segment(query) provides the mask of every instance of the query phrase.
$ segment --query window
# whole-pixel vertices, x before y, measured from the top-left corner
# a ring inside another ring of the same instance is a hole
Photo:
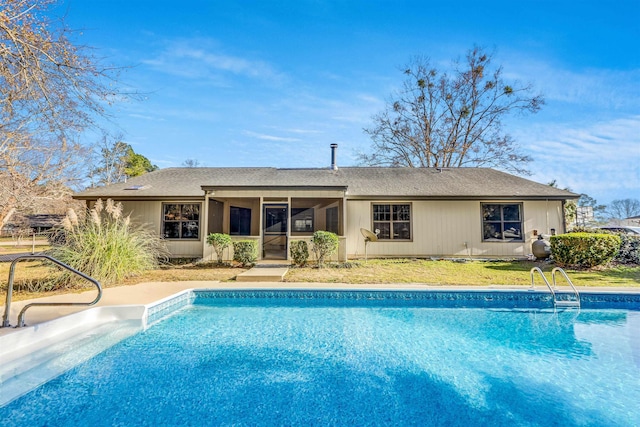
[[[314,212],[313,208],[291,208],[292,220],[292,232],[314,232]]]
[[[378,238],[384,240],[411,240],[411,204],[373,204],[373,226],[374,230],[379,230],[378,234]]]
[[[251,209],[247,208],[236,207],[230,206],[230,235],[251,235]]]
[[[523,241],[522,222],[522,204],[482,204],[483,226],[483,240],[488,241]]]
[[[200,204],[163,204],[163,210],[162,233],[163,237],[169,239],[199,239],[200,209]]]
[[[326,209],[326,231],[332,232],[339,235],[339,217],[338,213],[339,213],[338,207],[332,207]]]

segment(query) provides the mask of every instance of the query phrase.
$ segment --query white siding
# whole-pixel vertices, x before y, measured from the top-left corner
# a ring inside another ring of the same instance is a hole
[[[200,239],[196,240],[166,240],[165,242],[168,250],[172,257],[203,257],[204,221],[204,202],[185,201],[174,200],[170,201],[122,201],[124,214],[131,214],[131,218],[134,223],[147,225],[155,234],[160,235],[161,231],[162,215],[162,203],[200,203],[202,207],[200,213]]]
[[[533,234],[533,230],[548,235],[553,227],[559,233],[563,232],[562,205],[560,201],[522,201],[523,207],[523,230],[525,237],[525,242],[483,242],[482,233],[481,203],[493,202],[489,200],[484,201],[412,201],[412,241],[381,241],[369,244],[367,248],[368,256],[406,256],[481,257],[526,257],[531,251],[531,243],[537,238]],[[349,200],[347,208],[347,257],[364,257],[364,239],[360,232],[360,228],[372,229],[371,203],[407,203],[407,201],[357,201]],[[496,203],[520,203],[517,201],[492,201]]]
[[[479,258],[526,257],[531,251],[531,244],[537,239],[533,234],[534,230],[545,235],[550,234],[552,227],[558,233],[564,232],[563,224],[562,205],[561,201],[494,201],[490,200],[474,201],[409,201],[405,200],[387,201],[370,201],[348,200],[346,208],[346,226],[345,239],[341,239],[339,259],[364,257],[364,239],[360,232],[360,228],[372,229],[371,203],[411,203],[412,207],[411,217],[412,241],[393,242],[389,241],[368,244],[368,252],[369,256],[407,257],[475,257]],[[523,203],[523,231],[525,235],[525,242],[482,242],[482,231],[481,203]],[[131,212],[132,220],[140,224],[146,224],[156,233],[160,234],[162,201],[126,201],[122,203],[126,214]],[[167,246],[173,257],[200,257],[211,258],[211,250],[204,242],[205,237],[204,202],[202,204],[200,230],[200,240],[194,241],[166,240]],[[166,202],[185,203],[185,201],[173,200]],[[291,236],[292,240],[302,238]]]

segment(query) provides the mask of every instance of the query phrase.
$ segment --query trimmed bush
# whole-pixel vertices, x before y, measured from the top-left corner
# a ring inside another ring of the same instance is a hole
[[[592,267],[606,264],[613,260],[619,250],[621,241],[620,237],[612,234],[600,234],[580,232],[551,236],[550,240],[551,246],[551,251],[555,261],[559,266],[582,267]]]
[[[640,265],[640,236],[634,235],[630,235],[624,232],[598,229],[587,227],[576,227],[569,231],[571,233],[580,232],[604,234],[612,234],[620,237],[621,241],[620,249],[612,261],[619,263],[624,264]]]
[[[294,264],[301,267],[305,265],[308,261],[309,255],[308,245],[306,241],[302,240],[296,240],[290,242],[290,253],[293,260]]]
[[[231,238],[229,235],[220,233],[212,233],[208,235],[206,240],[208,244],[212,246],[213,250],[216,255],[218,264],[222,264],[223,260],[223,251],[231,245]]]
[[[233,257],[234,261],[239,262],[244,267],[248,266],[252,266],[256,262],[257,258],[257,242],[253,240],[242,240],[233,242],[234,255]]]
[[[319,269],[323,267],[326,258],[331,256],[337,251],[339,244],[339,237],[334,233],[326,231],[315,231],[311,240],[312,248],[318,264]]]

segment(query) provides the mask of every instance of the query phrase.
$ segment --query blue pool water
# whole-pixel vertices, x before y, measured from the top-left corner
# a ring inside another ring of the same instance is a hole
[[[627,310],[575,310],[446,308],[352,304],[312,304],[277,300],[256,302],[204,299],[179,311],[0,409],[0,425],[58,426],[201,425],[323,425],[628,426],[640,425],[640,311]]]

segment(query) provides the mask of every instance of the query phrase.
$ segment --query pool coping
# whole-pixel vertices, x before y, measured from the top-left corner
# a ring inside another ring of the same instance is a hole
[[[306,300],[320,297],[327,301],[347,300],[405,302],[410,305],[420,301],[420,306],[438,307],[444,304],[448,307],[489,308],[553,308],[550,292],[541,289],[521,288],[500,289],[483,287],[471,288],[450,287],[428,288],[412,288],[382,287],[378,288],[348,287],[306,287],[308,286],[268,288],[257,286],[244,288],[219,286],[208,288],[188,288],[147,304],[125,304],[94,307],[19,329],[11,328],[10,333],[0,335],[0,348],[12,350],[3,352],[3,362],[26,347],[37,350],[34,346],[34,340],[41,346],[49,340],[61,334],[67,334],[75,330],[83,331],[94,325],[121,320],[139,320],[143,329],[176,310],[191,304],[198,298],[232,298],[237,300],[251,298],[287,299],[302,298]],[[640,311],[640,288],[627,291],[590,289],[580,291],[582,309],[623,309]],[[567,294],[567,289],[559,289],[563,293]]]
[[[0,346],[3,350],[2,364],[11,366],[21,359],[30,360],[37,353],[53,343],[59,343],[85,333],[94,328],[114,322],[133,322],[144,330],[180,309],[196,304],[201,300],[214,299],[245,303],[249,300],[267,300],[277,303],[301,300],[307,303],[311,301],[342,306],[349,303],[390,306],[519,309],[554,309],[550,292],[539,289],[524,288],[518,289],[465,288],[415,289],[381,288],[315,288],[304,287],[276,288],[250,287],[241,289],[237,287],[188,288],[147,304],[116,305],[96,307],[16,330],[11,334],[0,335]],[[640,311],[640,291],[630,291],[582,290],[580,295],[584,309],[619,309]],[[13,378],[11,371],[0,370],[0,385]],[[0,407],[19,396],[0,396]],[[29,371],[24,366],[20,372]]]
[[[287,299],[298,298],[302,293],[305,300],[320,296],[326,300],[355,299],[370,301],[377,300],[423,302],[420,306],[441,306],[445,303],[450,307],[497,308],[553,308],[550,292],[541,289],[521,288],[504,288],[500,289],[483,287],[471,288],[449,287],[427,288],[412,288],[382,287],[378,288],[348,287],[309,287],[305,286],[268,288],[258,286],[242,288],[217,286],[209,288],[191,288],[180,291],[146,304],[125,304],[94,307],[22,328],[3,328],[9,332],[0,336],[0,348],[13,350],[3,352],[3,362],[8,354],[27,346],[33,345],[33,340],[45,340],[73,329],[84,330],[92,325],[119,320],[139,320],[144,328],[176,310],[193,303],[199,294],[211,298],[257,298],[259,295],[270,299],[281,298]],[[582,308],[626,309],[640,312],[640,288],[627,291],[611,290],[589,289],[580,291]],[[559,291],[566,294],[566,288]]]
[[[257,298],[272,300],[289,300],[302,299],[306,301],[319,298],[325,301],[341,301],[354,300],[366,302],[385,301],[393,304],[426,306],[430,307],[475,308],[521,308],[525,309],[554,308],[551,292],[538,289],[411,289],[383,288],[379,289],[345,288],[338,289],[330,288],[298,288],[276,289],[252,288],[239,289],[233,288],[216,288],[214,289],[191,289],[163,299],[153,304],[146,305],[152,323],[164,313],[169,313],[178,308],[191,304],[195,301],[206,298],[217,299],[245,300]],[[617,292],[594,290],[583,290],[580,294],[583,309],[623,309],[640,311],[640,292]],[[560,298],[571,295],[567,289],[556,290],[556,295]]]

